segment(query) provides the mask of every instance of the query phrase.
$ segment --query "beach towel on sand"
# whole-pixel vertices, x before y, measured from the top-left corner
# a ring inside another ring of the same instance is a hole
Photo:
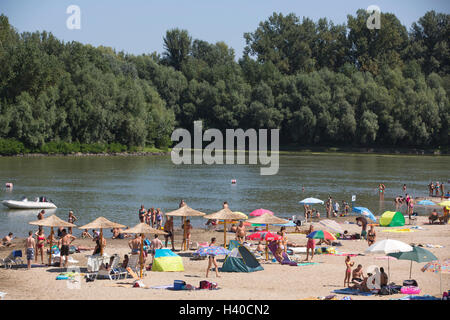
[[[374,294],[371,292],[363,292],[356,289],[349,288],[345,288],[343,289],[338,289],[331,291],[334,293],[349,295],[353,295],[370,296]]]

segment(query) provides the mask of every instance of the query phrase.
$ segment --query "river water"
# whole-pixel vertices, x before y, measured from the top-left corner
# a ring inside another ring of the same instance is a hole
[[[294,215],[303,215],[303,207],[297,203],[307,197],[315,197],[325,201],[329,195],[340,202],[344,200],[350,203],[352,195],[356,195],[355,205],[367,207],[377,216],[388,210],[395,209],[393,198],[402,193],[402,185],[406,184],[408,193],[415,197],[428,195],[427,185],[431,181],[447,181],[450,177],[449,158],[445,156],[432,156],[305,153],[280,154],[280,166],[278,174],[270,176],[260,176],[260,165],[173,165],[170,156],[112,156],[62,157],[0,157],[0,199],[19,199],[23,196],[33,199],[43,195],[52,200],[58,207],[54,212],[47,210],[47,216],[54,213],[66,221],[70,209],[80,219],[75,223],[80,226],[100,216],[130,226],[138,223],[138,210],[141,204],[148,208],[160,208],[165,212],[177,209],[180,199],[184,199],[189,206],[209,214],[221,209],[223,201],[228,201],[231,210],[247,213],[259,208],[269,209],[278,216],[288,218]],[[36,219],[37,211],[11,210],[1,205],[0,212],[0,237],[10,231],[21,237],[36,226],[31,226],[27,223]],[[385,199],[380,201],[377,187],[380,182],[386,185]],[[202,218],[191,218],[194,227],[202,226],[206,220]],[[420,214],[427,214],[431,209],[418,206],[414,209]],[[12,182],[15,187],[11,190],[5,189],[5,182]],[[324,206],[316,205],[323,217],[325,214]],[[180,219],[176,218],[174,226],[180,226]],[[236,179],[237,184],[231,184],[231,179]],[[77,235],[82,231],[77,231],[73,234]]]

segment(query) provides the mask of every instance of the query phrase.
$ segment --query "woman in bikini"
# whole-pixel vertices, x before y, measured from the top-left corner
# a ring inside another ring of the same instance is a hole
[[[78,218],[77,217],[73,215],[73,211],[69,211],[69,213],[68,222],[73,224],[77,219],[78,221]],[[71,234],[72,234],[72,227],[68,227],[68,233]]]
[[[376,238],[376,233],[373,225],[370,225],[370,229],[367,235],[367,237],[368,245],[371,246],[374,242],[375,244]]]
[[[36,234],[37,241],[36,242],[36,251],[35,262],[37,262],[39,253],[40,253],[41,257],[41,263],[44,264],[44,257],[43,259],[44,251],[44,247],[46,238],[43,231],[42,227],[41,226],[39,230]]]
[[[350,256],[347,256],[345,260],[346,269],[344,283],[344,288],[347,282],[347,286],[350,287],[350,283],[352,271],[351,269],[354,264],[354,262],[352,262]]]

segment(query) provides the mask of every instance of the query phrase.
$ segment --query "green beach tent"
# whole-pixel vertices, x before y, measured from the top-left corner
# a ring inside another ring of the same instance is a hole
[[[156,249],[154,259],[152,266],[152,271],[160,271],[164,272],[173,271],[184,271],[184,268],[182,260],[180,256],[173,252],[169,249]]]
[[[387,226],[391,227],[400,226],[404,226],[405,224],[405,219],[402,213],[400,212],[387,211],[383,213],[383,214],[380,218],[380,226]]]
[[[220,270],[222,272],[251,272],[263,270],[263,268],[252,253],[248,249],[242,245],[240,245],[236,248],[232,249],[226,258]]]

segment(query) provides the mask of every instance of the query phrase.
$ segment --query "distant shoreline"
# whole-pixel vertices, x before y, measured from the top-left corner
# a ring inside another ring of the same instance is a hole
[[[449,156],[450,154],[449,150],[428,149],[412,148],[369,148],[347,147],[320,147],[316,146],[308,147],[293,147],[286,146],[280,147],[279,154],[282,155],[287,155],[301,153],[318,153],[333,154],[337,155],[342,154],[348,155],[353,154],[380,155],[415,155],[438,156]],[[84,153],[80,152],[70,153],[24,153],[12,155],[0,155],[0,157],[46,157],[50,156],[65,157],[112,156],[161,156],[170,155],[172,149],[170,148],[166,151],[144,151],[122,152],[116,152]],[[251,151],[246,150],[245,153],[249,153]],[[186,149],[193,151],[196,149]],[[217,150],[221,152],[226,150]]]

